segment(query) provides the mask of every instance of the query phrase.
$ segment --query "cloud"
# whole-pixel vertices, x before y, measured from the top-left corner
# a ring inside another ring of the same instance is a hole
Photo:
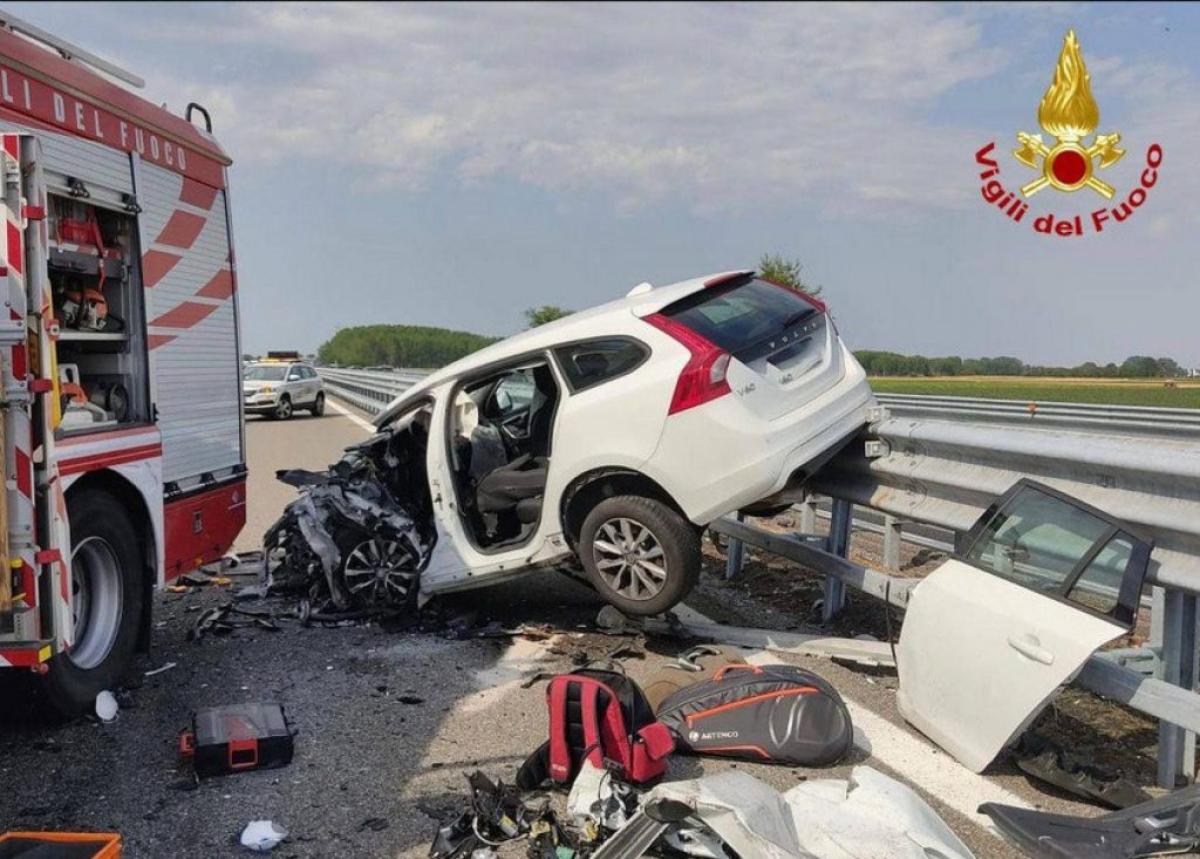
[[[160,90],[199,91],[221,108],[221,140],[244,165],[305,157],[358,168],[380,189],[417,188],[444,174],[469,184],[510,177],[549,191],[601,191],[627,209],[675,198],[702,212],[819,200],[825,210],[876,211],[894,206],[958,207],[974,193],[945,163],[945,154],[975,151],[977,134],[928,120],[934,102],[962,83],[991,75],[1005,60],[982,42],[979,24],[949,8],[891,4],[829,7],[813,5],[394,4],[306,5],[237,6],[186,29],[153,18],[142,25],[141,38],[178,41],[181,49],[195,51],[197,42],[223,61],[148,73]]]

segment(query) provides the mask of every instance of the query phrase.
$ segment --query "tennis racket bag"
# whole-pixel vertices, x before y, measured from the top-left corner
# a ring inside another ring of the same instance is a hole
[[[826,766],[840,761],[852,747],[853,729],[850,714],[833,685],[814,673],[798,667],[783,665],[758,666],[731,664],[717,671],[710,679],[683,688],[665,700],[657,712],[658,720],[670,728],[675,737],[678,752],[738,758],[756,762],[808,766]]]

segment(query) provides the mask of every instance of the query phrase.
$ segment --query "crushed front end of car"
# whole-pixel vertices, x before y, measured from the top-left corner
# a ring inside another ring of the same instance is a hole
[[[428,429],[420,421],[410,420],[388,428],[360,444],[347,448],[341,460],[322,473],[293,468],[277,472],[277,479],[300,490],[301,495],[286,507],[281,517],[264,535],[263,584],[269,592],[296,594],[306,599],[312,611],[346,611],[384,609],[406,609],[415,607],[421,572],[427,567],[436,540],[423,461]]]

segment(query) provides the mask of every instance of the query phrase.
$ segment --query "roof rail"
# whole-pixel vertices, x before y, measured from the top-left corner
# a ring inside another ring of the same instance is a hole
[[[139,89],[145,86],[144,79],[38,27],[12,15],[0,9],[0,26],[9,31],[23,35],[53,49],[68,61],[75,61],[93,68]]]

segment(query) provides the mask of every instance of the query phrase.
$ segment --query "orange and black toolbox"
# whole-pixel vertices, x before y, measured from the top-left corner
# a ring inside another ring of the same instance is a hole
[[[120,834],[113,833],[23,832],[16,831],[0,834],[0,859],[22,859],[26,857],[41,859],[119,859],[122,851]]]
[[[181,755],[192,760],[194,770],[198,776],[221,775],[244,770],[280,767],[292,762],[294,750],[294,734],[281,705],[272,703],[250,703],[200,709],[194,715],[192,729],[181,732],[179,740]]]

